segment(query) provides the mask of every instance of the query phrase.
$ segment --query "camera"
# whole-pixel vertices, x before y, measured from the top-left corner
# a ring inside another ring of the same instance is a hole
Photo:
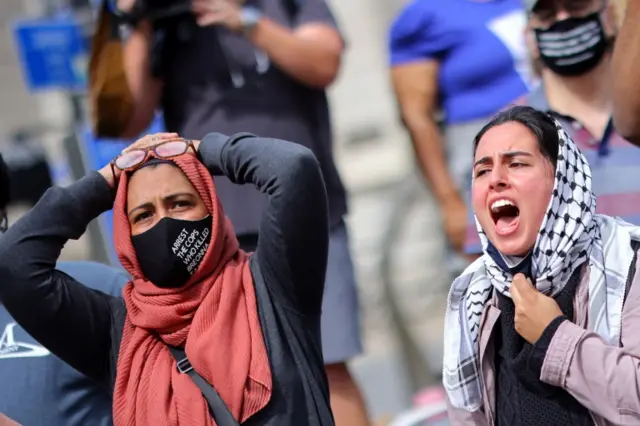
[[[123,21],[134,24],[141,20],[156,21],[179,16],[191,13],[192,0],[136,0],[131,11],[125,13],[117,8],[117,0],[110,0],[111,5],[110,10]]]

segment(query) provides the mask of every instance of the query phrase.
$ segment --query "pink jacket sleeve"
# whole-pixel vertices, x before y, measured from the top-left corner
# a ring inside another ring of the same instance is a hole
[[[448,416],[450,424],[453,426],[488,426],[488,423],[484,413],[480,411],[470,412],[463,410],[455,408],[451,405],[448,399],[447,400]]]
[[[622,347],[608,346],[597,334],[588,331],[569,321],[563,322],[557,330],[548,349],[541,372],[541,380],[546,383],[564,388],[580,403],[594,413],[615,424],[622,425],[640,425],[640,272],[637,272],[625,304],[622,323]]]

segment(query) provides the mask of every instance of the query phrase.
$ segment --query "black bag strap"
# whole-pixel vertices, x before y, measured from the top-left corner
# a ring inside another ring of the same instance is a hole
[[[180,373],[189,375],[201,391],[208,403],[211,414],[218,426],[239,426],[239,424],[232,415],[227,406],[213,386],[200,376],[191,365],[184,350],[169,346],[170,351],[177,362],[177,368]]]

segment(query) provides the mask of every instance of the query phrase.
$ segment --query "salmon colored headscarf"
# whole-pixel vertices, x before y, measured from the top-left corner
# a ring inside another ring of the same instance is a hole
[[[247,255],[240,250],[230,222],[224,215],[210,173],[193,155],[185,154],[172,160],[185,174],[199,193],[213,219],[211,243],[199,268],[184,287],[173,289],[158,288],[144,278],[132,244],[126,210],[128,177],[125,172],[121,176],[114,206],[114,241],[120,261],[134,279],[123,290],[127,312],[119,354],[113,406],[115,426],[214,426],[206,400],[190,377],[177,371],[176,363],[167,346],[183,347],[194,369],[217,390],[236,420],[241,423],[264,407],[270,399],[272,388],[272,377],[258,314],[254,286]]]

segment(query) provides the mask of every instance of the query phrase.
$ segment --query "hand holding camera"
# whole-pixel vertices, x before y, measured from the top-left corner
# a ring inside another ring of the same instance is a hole
[[[131,12],[135,6],[136,0],[117,0],[116,4],[118,9],[122,12],[127,13]]]
[[[238,32],[243,29],[243,23],[242,10],[245,0],[112,0],[120,14],[132,22],[138,22],[142,20],[152,21],[188,13],[195,15],[198,25],[203,26],[217,25],[225,27],[231,31]]]
[[[231,31],[237,32],[243,29],[241,11],[243,0],[192,0],[192,10],[196,17],[197,23],[201,26],[220,25],[225,27]]]

